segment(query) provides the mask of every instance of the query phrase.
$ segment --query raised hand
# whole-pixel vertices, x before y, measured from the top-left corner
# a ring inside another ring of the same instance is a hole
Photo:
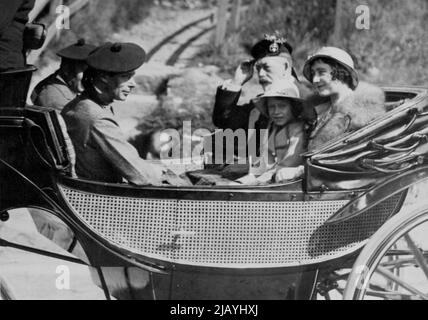
[[[275,181],[278,183],[297,179],[302,177],[304,173],[304,169],[303,165],[298,167],[292,167],[280,168],[276,173],[275,177]]]
[[[253,60],[247,60],[243,62],[236,68],[235,75],[234,74],[233,84],[240,86],[242,86],[252,78],[254,73],[254,65],[255,61]]]

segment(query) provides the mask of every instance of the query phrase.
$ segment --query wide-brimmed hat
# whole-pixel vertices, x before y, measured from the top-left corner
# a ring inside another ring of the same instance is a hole
[[[112,43],[108,42],[98,48],[90,54],[86,61],[89,67],[96,70],[101,71],[115,73],[124,73],[136,70],[145,62],[146,53],[139,45],[132,43]]]
[[[86,60],[91,52],[96,49],[96,45],[87,44],[85,40],[80,38],[77,42],[69,46],[64,48],[57,52],[57,55],[62,58],[70,59],[71,60],[82,61]]]
[[[293,112],[296,116],[302,112],[303,106],[303,99],[301,99],[298,89],[294,86],[289,86],[291,87],[284,88],[280,90],[267,91],[261,95],[254,99],[252,101],[255,107],[265,116],[269,116],[268,109],[268,104],[269,100],[274,99],[282,99],[287,100],[292,102]]]
[[[355,89],[358,86],[359,80],[357,72],[356,73],[354,62],[351,56],[345,51],[339,48],[333,47],[323,47],[314,54],[309,56],[304,65],[303,74],[308,81],[312,82],[311,75],[311,67],[313,62],[317,59],[322,58],[326,58],[334,60],[350,72],[352,79],[353,83],[352,83],[354,87],[351,89]]]

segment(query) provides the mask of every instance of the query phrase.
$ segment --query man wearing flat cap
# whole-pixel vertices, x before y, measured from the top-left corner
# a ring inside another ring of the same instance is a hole
[[[82,83],[84,88],[84,92],[68,104],[61,113],[66,123],[68,132],[75,148],[76,156],[76,172],[79,177],[100,182],[121,183],[125,180],[129,183],[136,185],[160,185],[164,179],[165,168],[151,163],[139,157],[137,150],[128,142],[118,124],[112,105],[113,101],[125,101],[136,85],[133,79],[135,72],[145,61],[145,51],[137,45],[132,43],[106,43],[95,50],[86,60],[88,67],[84,74]]]
[[[83,91],[82,80],[83,74],[87,67],[87,65],[85,61],[89,55],[96,47],[85,43],[84,39],[80,39],[78,42],[59,51],[57,54],[61,59],[61,64],[58,70],[43,80],[36,86],[31,95],[31,99],[34,104],[40,106],[53,108],[60,112],[66,104],[73,100],[77,95]]]

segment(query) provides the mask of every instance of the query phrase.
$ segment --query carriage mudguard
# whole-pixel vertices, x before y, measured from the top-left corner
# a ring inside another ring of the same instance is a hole
[[[350,202],[338,211],[326,221],[326,224],[332,224],[341,223],[356,217],[364,213],[380,203],[418,183],[428,180],[428,165],[426,165],[407,172],[395,175],[385,180],[380,184],[373,187]]]

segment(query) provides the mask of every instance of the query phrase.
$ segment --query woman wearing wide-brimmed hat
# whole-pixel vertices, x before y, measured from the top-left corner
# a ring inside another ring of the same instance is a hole
[[[316,91],[319,96],[328,98],[328,102],[314,106],[317,117],[317,121],[315,126],[310,135],[308,149],[314,151],[326,143],[337,137],[349,132],[357,130],[363,127],[373,120],[386,112],[385,103],[385,95],[382,89],[373,85],[366,83],[360,83],[358,75],[355,69],[354,62],[351,56],[345,51],[341,49],[333,47],[323,47],[316,53],[308,58],[304,67],[303,74],[313,85]]]
[[[373,85],[360,82],[352,57],[344,50],[334,47],[324,47],[308,58],[304,66],[303,74],[313,85],[317,93],[317,97],[326,98],[326,102],[313,106],[308,101],[306,108],[315,110],[315,116],[308,140],[308,151],[315,151],[327,143],[343,135],[361,128],[365,126],[374,119],[386,113],[385,102],[385,95],[382,89]],[[289,180],[303,175],[303,166],[286,168],[277,173],[277,181]]]

